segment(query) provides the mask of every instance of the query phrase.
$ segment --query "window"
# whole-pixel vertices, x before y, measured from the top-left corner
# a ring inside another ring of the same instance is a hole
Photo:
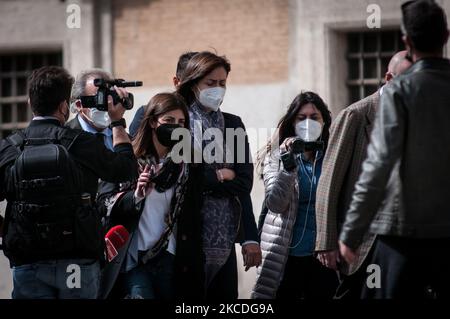
[[[38,53],[0,53],[0,138],[4,138],[16,129],[26,127],[32,116],[31,110],[27,104],[27,79],[33,69],[46,65],[62,65],[62,56],[61,52],[40,52]]]
[[[404,45],[401,39],[401,31],[391,30],[393,31],[373,32],[352,32],[347,35],[348,49],[347,53],[348,65],[348,75],[347,84],[350,104],[355,102],[376,92],[381,85],[384,84],[384,76],[387,70],[390,59],[397,52],[403,49]]]

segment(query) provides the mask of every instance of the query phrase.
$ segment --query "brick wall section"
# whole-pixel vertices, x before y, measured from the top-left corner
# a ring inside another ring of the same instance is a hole
[[[248,84],[277,82],[287,80],[288,72],[289,29],[288,0],[133,0],[129,1],[113,0],[114,70],[116,75],[126,78],[143,80],[145,86],[169,85],[174,73],[178,56],[185,51],[216,50],[221,55],[225,54],[230,60],[232,65],[229,81],[234,84]]]

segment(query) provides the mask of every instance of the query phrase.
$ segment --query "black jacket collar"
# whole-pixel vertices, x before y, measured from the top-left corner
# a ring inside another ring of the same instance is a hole
[[[55,125],[61,127],[62,127],[61,123],[56,119],[43,119],[41,120],[32,120],[29,125],[29,127],[36,127],[44,125]]]
[[[405,73],[412,73],[418,71],[420,71],[426,69],[434,69],[441,70],[450,69],[450,60],[445,58],[424,58],[415,62]]]

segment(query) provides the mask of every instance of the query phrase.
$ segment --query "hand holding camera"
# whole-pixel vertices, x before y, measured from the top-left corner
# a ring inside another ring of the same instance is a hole
[[[96,78],[94,80],[94,84],[98,89],[97,94],[93,96],[82,96],[80,97],[83,107],[88,108],[95,108],[100,111],[108,111],[110,117],[112,121],[119,120],[121,119],[125,110],[133,109],[134,102],[134,98],[132,94],[127,92],[124,88],[142,86],[142,81],[126,81],[122,79],[105,80],[107,79]]]
[[[282,153],[289,152],[291,151],[291,147],[293,143],[296,138],[297,137],[288,137],[290,138],[286,138],[280,146],[280,152]]]
[[[109,95],[108,98],[108,114],[111,120],[112,121],[116,121],[120,120],[123,116],[126,110],[121,102],[125,100],[123,99],[128,99],[129,93],[123,88],[121,88],[114,86],[114,89],[120,100],[118,99],[114,100],[113,96]]]
[[[293,137],[289,137],[291,138],[286,138],[280,146],[280,157],[283,164],[284,169],[289,172],[293,171],[296,169],[297,165],[295,157],[293,153],[292,151],[291,153],[293,141],[297,138]]]
[[[298,137],[289,137],[291,138],[286,138],[280,146],[280,157],[283,163],[285,170],[289,171],[293,171],[297,166],[297,162],[295,156],[297,154],[309,152],[315,152],[320,151],[324,149],[324,141],[305,141]]]

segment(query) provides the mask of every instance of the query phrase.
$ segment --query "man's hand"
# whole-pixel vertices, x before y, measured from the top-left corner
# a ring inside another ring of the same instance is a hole
[[[343,242],[339,241],[340,253],[341,255],[348,264],[349,264],[353,263],[356,259],[356,255],[354,251],[346,245]]]
[[[261,249],[259,244],[254,243],[250,243],[242,246],[242,253],[244,262],[245,270],[246,272],[250,268],[254,266],[257,267],[261,264],[262,260],[262,254]]]
[[[108,113],[111,120],[112,121],[116,121],[120,120],[123,116],[125,112],[125,109],[121,103],[120,103],[113,105],[113,99],[109,94],[108,99]],[[126,98],[128,98],[128,93],[125,88],[121,88],[116,86],[113,87],[121,99]]]
[[[121,103],[113,105],[113,98],[110,96],[108,96],[108,113],[110,118],[112,122],[118,121],[122,119],[125,111],[125,109]],[[124,143],[131,143],[131,141],[123,126],[116,126],[112,128],[113,136],[113,146]],[[115,85],[114,88],[121,99],[128,98],[128,92],[123,88],[119,88]]]
[[[331,250],[333,251],[329,251],[319,252],[317,256],[317,257],[322,264],[328,268],[335,270],[338,270],[337,264],[340,262],[339,250]]]

